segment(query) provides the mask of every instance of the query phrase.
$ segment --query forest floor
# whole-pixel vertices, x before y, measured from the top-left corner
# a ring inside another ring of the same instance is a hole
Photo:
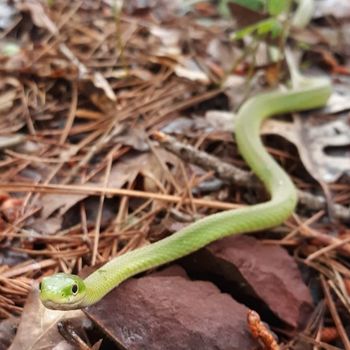
[[[269,13],[254,11],[232,3],[228,11],[207,1],[126,1],[122,10],[117,10],[107,1],[36,1],[0,2],[0,273],[0,349],[172,349],[350,349],[350,118],[350,3],[339,0],[316,1],[316,9],[309,25],[303,29],[291,28],[288,19],[273,18],[281,27],[281,33],[274,38],[269,34],[257,36],[236,30],[269,18]],[[43,277],[58,272],[86,275],[112,258],[169,236],[198,219],[220,211],[256,204],[267,199],[266,192],[250,171],[238,152],[234,136],[234,117],[243,102],[261,92],[285,88],[289,79],[289,68],[283,57],[288,52],[305,74],[329,76],[333,84],[333,94],[326,107],[317,111],[285,116],[265,122],[262,132],[267,149],[289,174],[298,188],[299,204],[295,214],[280,227],[253,235],[224,239],[186,258],[128,281],[94,306],[83,311],[55,312],[44,308],[38,299],[38,284]]]

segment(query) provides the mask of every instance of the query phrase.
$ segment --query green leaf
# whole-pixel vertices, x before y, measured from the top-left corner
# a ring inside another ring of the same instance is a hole
[[[235,32],[232,37],[234,40],[238,40],[243,38],[248,35],[256,34],[259,36],[264,36],[270,34],[272,38],[275,38],[279,36],[281,32],[282,28],[280,22],[275,18],[269,18],[267,19],[259,22],[252,25],[246,27],[240,30]]]
[[[260,11],[264,9],[264,5],[266,0],[230,0],[233,2],[237,4],[248,8],[254,11]]]
[[[266,34],[271,34],[271,38],[276,38],[281,32],[282,28],[280,23],[277,19],[273,18],[272,18],[267,19],[267,20],[259,22],[257,28],[257,34],[261,36],[268,35]]]
[[[268,11],[270,15],[275,16],[276,16],[283,12],[287,10],[288,0],[268,0],[267,6],[268,4]]]

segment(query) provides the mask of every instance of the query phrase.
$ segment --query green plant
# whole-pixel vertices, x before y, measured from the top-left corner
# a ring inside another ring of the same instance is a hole
[[[219,5],[220,12],[226,15],[231,12],[227,9],[230,3],[239,5],[259,14],[265,15],[264,18],[235,32],[232,36],[233,39],[241,39],[248,35],[255,35],[260,38],[267,36],[274,38],[279,37],[283,30],[283,21],[281,21],[281,15],[288,13],[291,0],[220,0]]]

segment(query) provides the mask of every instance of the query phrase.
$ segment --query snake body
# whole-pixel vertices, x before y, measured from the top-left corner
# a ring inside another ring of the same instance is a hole
[[[199,220],[165,239],[115,258],[98,269],[84,280],[74,275],[61,273],[44,278],[40,285],[40,297],[44,305],[53,309],[73,309],[87,307],[101,300],[108,292],[133,275],[180,258],[205,246],[214,241],[230,235],[247,233],[270,228],[280,225],[291,215],[295,208],[297,201],[297,192],[289,176],[266,151],[259,136],[260,127],[263,120],[277,114],[286,113],[293,111],[302,111],[321,107],[325,105],[331,92],[331,85],[327,79],[319,78],[310,78],[304,86],[287,91],[275,91],[258,95],[248,100],[241,108],[236,117],[235,134],[240,153],[256,175],[262,181],[270,195],[270,200],[264,203],[214,214]]]
[[[212,242],[230,235],[247,233],[270,228],[277,226],[284,222],[293,212],[297,203],[297,192],[289,176],[266,151],[259,136],[261,124],[265,119],[278,114],[307,110],[321,107],[326,104],[331,92],[331,85],[328,79],[320,78],[309,78],[297,87],[287,91],[275,91],[258,95],[251,98],[243,104],[236,117],[235,130],[236,140],[241,154],[256,175],[263,183],[270,195],[270,200],[260,204],[214,214],[199,220],[165,239],[117,257],[107,263],[83,280],[75,275],[60,273],[44,278],[40,284],[40,299],[47,308],[66,310],[87,307],[99,301],[111,290],[130,277],[139,273],[175,260],[191,253],[207,245]],[[300,0],[300,6],[306,3],[312,3],[312,0]]]

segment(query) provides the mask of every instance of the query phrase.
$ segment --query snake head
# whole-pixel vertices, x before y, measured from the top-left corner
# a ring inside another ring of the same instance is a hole
[[[83,280],[79,276],[63,273],[59,273],[52,276],[46,277],[43,278],[39,285],[40,298],[45,307],[56,310],[69,310],[81,308],[86,294],[86,288]]]

